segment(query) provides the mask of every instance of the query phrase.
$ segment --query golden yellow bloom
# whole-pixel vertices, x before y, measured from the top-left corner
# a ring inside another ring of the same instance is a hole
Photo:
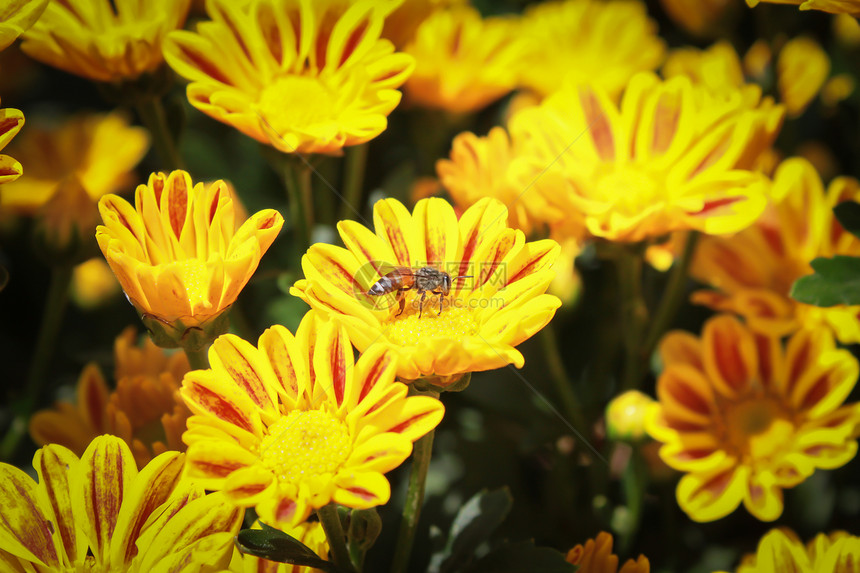
[[[0,152],[4,149],[20,130],[24,123],[24,117],[22,112],[16,109],[8,108],[2,108],[0,111]],[[21,163],[17,160],[7,155],[0,155],[0,184],[4,185],[4,189],[0,193],[0,207],[3,206],[2,200],[7,191],[8,184],[14,181],[20,177],[23,171]]]
[[[254,214],[236,230],[234,205],[226,186],[221,180],[206,187],[201,183],[193,186],[189,174],[182,170],[168,174],[151,174],[148,184],[137,187],[134,207],[116,195],[106,196],[98,203],[105,225],[98,227],[96,236],[100,247],[130,301],[141,314],[175,326],[180,334],[187,328],[199,327],[221,315],[235,300],[256,269],[261,258],[279,233],[284,220],[276,210],[268,209]]]
[[[834,17],[832,24],[832,30],[839,44],[850,49],[856,49],[860,44],[860,21],[852,17],[845,14],[841,14]]]
[[[846,573],[860,569],[860,538],[839,530],[829,534],[820,533],[804,546],[795,533],[788,528],[774,528],[763,536],[759,542],[756,554],[745,555],[736,573],[748,573],[790,571],[796,573],[817,573],[821,572]]]
[[[611,439],[639,441],[646,436],[645,422],[649,412],[654,406],[655,402],[652,398],[637,390],[629,390],[613,398],[607,406],[605,416],[607,433]]]
[[[526,200],[520,200],[524,190],[511,176],[510,165],[520,151],[502,127],[493,127],[487,136],[477,136],[470,132],[461,133],[453,139],[450,158],[437,161],[436,168],[439,179],[457,206],[464,209],[487,197],[495,197],[508,207],[508,225],[521,230],[528,236],[541,225],[541,221],[533,219],[532,212],[540,213],[541,209],[535,206],[543,199],[531,193]]]
[[[213,0],[206,5],[212,21],[201,23],[196,32],[180,31],[171,34],[165,44],[165,58],[177,73],[191,81],[186,95],[194,107],[260,141],[288,153],[339,153],[343,147],[363,143],[379,135],[387,127],[387,117],[400,101],[401,94],[396,90],[410,74],[414,63],[409,55],[394,52],[393,44],[379,37],[385,17],[397,4],[372,0],[361,0],[351,3],[334,0],[309,2],[297,0],[259,0],[242,7],[229,0]]]
[[[84,3],[52,1],[38,21],[25,35],[20,49],[35,59],[64,71],[100,82],[116,82],[136,79],[142,74],[156,70],[163,63],[162,42],[170,31],[183,27],[191,0],[150,0],[143,2],[132,0],[90,0]]]
[[[667,78],[678,76],[687,76],[695,83],[705,86],[709,91],[728,94],[735,92],[745,84],[744,71],[737,53],[730,42],[724,40],[715,43],[707,49],[702,50],[688,47],[675,49],[670,52],[663,67],[663,75]]]
[[[177,452],[162,453],[139,472],[127,444],[113,436],[100,436],[94,440],[80,458],[62,446],[47,445],[36,452],[32,463],[39,477],[38,483],[19,468],[0,463],[0,561],[6,571],[93,571],[115,573],[182,570],[191,573],[210,571],[229,562],[232,540],[241,525],[243,513],[228,502],[222,494],[206,494],[200,485],[182,478],[184,455]]]
[[[442,10],[458,6],[468,5],[468,0],[403,0],[403,2],[386,17],[382,37],[392,41],[397,48],[401,49],[413,40],[416,31],[423,21],[431,15],[435,10]],[[398,0],[393,0],[391,4],[396,4]]]
[[[748,229],[730,238],[703,237],[699,244],[690,272],[698,281],[714,286],[719,291],[701,291],[693,294],[692,300],[720,311],[740,314],[752,328],[773,336],[783,336],[802,327],[831,329],[842,343],[860,343],[860,306],[821,308],[797,302],[788,296],[792,284],[800,277],[812,273],[810,262],[818,256],[849,255],[860,256],[860,240],[843,230],[832,213],[832,207],[843,200],[860,200],[860,182],[852,178],[840,177],[833,180],[826,193],[818,174],[807,160],[793,157],[780,164],[774,178],[771,204],[760,219]]]
[[[477,10],[469,6],[438,10],[423,22],[416,32],[415,38],[404,50],[416,59],[416,68],[403,87],[411,101],[422,106],[441,109],[456,113],[466,113],[479,110],[511,91],[517,84],[517,65],[524,53],[525,44],[520,33],[518,20],[506,17],[491,17],[484,20]]]
[[[777,60],[777,83],[781,100],[790,116],[800,115],[806,108],[822,87],[830,72],[830,61],[828,55],[816,41],[807,37],[799,37],[791,40],[782,47]]]
[[[660,3],[667,14],[675,23],[691,34],[702,37],[714,37],[720,33],[728,20],[736,13],[738,5],[736,0],[661,0]]]
[[[412,214],[395,199],[380,200],[373,209],[376,234],[355,221],[340,221],[337,228],[347,249],[327,244],[313,244],[301,261],[306,278],[297,282],[290,292],[346,327],[354,344],[362,352],[384,347],[397,357],[397,375],[404,380],[435,377],[434,384],[442,386],[453,383],[465,373],[499,368],[511,363],[521,368],[525,359],[514,347],[543,328],[550,321],[561,301],[545,292],[554,275],[552,266],[560,251],[555,240],[526,242],[523,232],[507,227],[507,209],[497,199],[485,198],[467,209],[458,220],[451,205],[438,197],[418,201]],[[368,289],[395,266],[414,268],[429,266],[448,273],[452,280],[449,294],[443,298],[431,293],[423,296],[415,289],[405,292],[401,313],[394,293],[383,296],[367,296]]]
[[[343,329],[311,312],[304,317],[294,337],[285,327],[275,326],[261,334],[257,347],[231,334],[220,336],[209,350],[210,369],[193,371],[186,375],[181,392],[193,413],[183,438],[188,445],[188,475],[201,479],[207,489],[224,491],[233,502],[246,507],[255,507],[260,520],[275,527],[297,526],[314,510],[332,502],[362,510],[388,502],[391,488],[383,474],[397,467],[410,455],[413,442],[434,428],[443,417],[443,405],[433,397],[407,397],[407,386],[395,380],[395,358],[380,345],[368,350],[354,363],[352,343]]]
[[[567,84],[589,83],[604,90],[616,99],[636,72],[654,69],[661,63],[665,49],[664,42],[657,36],[655,23],[648,18],[645,4],[637,0],[621,0],[610,2],[594,0],[564,0],[538,4],[527,9],[522,21],[522,33],[531,46],[531,52],[520,61],[521,85],[544,96],[551,94]]]
[[[755,7],[761,1],[784,4],[792,4],[799,5],[800,10],[819,10],[835,14],[848,14],[856,17],[860,16],[860,0],[745,0],[750,7]]]
[[[273,562],[242,553],[235,547],[229,569],[229,573],[315,573],[319,570],[290,564]],[[320,521],[314,522],[305,522],[293,527],[286,527],[282,530],[308,547],[321,558],[326,559],[329,551],[329,545]],[[260,529],[259,520],[253,524],[252,529]]]
[[[662,82],[651,73],[641,73],[631,80],[619,107],[613,103],[605,91],[586,85],[569,87],[547,98],[539,107],[520,110],[509,120],[512,140],[522,139],[526,151],[517,155],[513,167],[519,186],[531,195],[520,200],[531,201],[531,196],[540,196],[549,207],[539,216],[554,229],[585,227],[591,235],[616,241],[633,242],[658,237],[675,230],[696,229],[708,234],[733,233],[751,224],[765,208],[766,179],[750,169],[758,155],[770,145],[781,125],[783,110],[768,98],[761,99],[759,87],[749,86],[729,92],[712,92],[681,75]]]
[[[127,117],[120,113],[115,112],[106,114],[79,114],[57,126],[48,128],[30,127],[15,142],[15,155],[27,168],[26,174],[14,183],[5,185],[0,193],[0,209],[23,214],[33,214],[56,194],[63,183],[75,180],[84,188],[94,203],[104,194],[121,192],[130,188],[135,178],[133,169],[144,156],[149,146],[149,137],[145,129],[129,125]]]
[[[48,0],[7,0],[0,9],[0,50],[4,49],[13,43],[20,35],[31,27],[40,17],[48,4]]]
[[[659,405],[649,420],[648,432],[663,444],[659,454],[668,465],[685,473],[677,487],[677,502],[693,521],[710,522],[732,513],[741,503],[760,521],[773,521],[783,512],[783,489],[796,486],[818,469],[835,469],[853,458],[857,450],[856,434],[860,416],[860,403],[842,404],[858,381],[858,362],[847,350],[837,349],[828,330],[800,330],[783,345],[779,338],[757,334],[729,315],[720,315],[706,322],[701,338],[679,331],[668,333],[659,348],[665,367],[657,382]]]
[[[73,272],[71,290],[71,297],[80,308],[87,309],[93,309],[99,307],[119,294],[121,288],[109,266],[101,257],[95,257],[75,266]]]
[[[180,440],[190,413],[178,393],[181,381],[189,366],[185,353],[178,352],[168,356],[147,337],[141,348],[136,343],[136,329],[128,326],[117,338],[114,345],[114,355],[116,388],[111,392],[100,370],[95,363],[88,364],[78,379],[76,404],[64,401],[57,402],[53,410],[43,410],[34,414],[30,421],[30,434],[37,444],[60,444],[80,456],[92,440],[103,433],[121,437],[132,449],[138,467],[142,468],[155,456],[169,450],[184,451],[185,447]]]
[[[584,545],[580,544],[575,546],[567,553],[566,560],[570,563],[579,566],[578,573],[650,573],[650,561],[641,554],[636,560],[628,559],[619,571],[618,566],[619,559],[617,555],[612,554],[613,539],[612,535],[606,532],[600,532],[596,538],[587,540]]]

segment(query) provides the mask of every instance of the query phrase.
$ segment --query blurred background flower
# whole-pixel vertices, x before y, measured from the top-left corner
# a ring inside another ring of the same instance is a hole
[[[860,16],[860,0],[762,0],[768,2],[784,4],[792,4],[799,5],[801,10],[819,10],[836,14],[847,14],[855,16]],[[761,0],[746,0],[747,4],[751,7],[757,6]]]
[[[2,151],[17,134],[20,130],[24,123],[24,116],[19,110],[8,108],[2,108],[0,111],[0,151]],[[23,171],[20,161],[13,158],[7,155],[0,155],[0,184],[8,184],[18,179],[21,175]],[[0,194],[0,202],[4,195]]]
[[[146,336],[142,346],[138,346],[136,328],[128,327],[117,338],[114,345],[115,388],[111,391],[97,363],[87,364],[80,376],[77,384],[75,404],[64,400],[57,402],[52,410],[41,410],[32,415],[29,426],[31,436],[38,445],[58,444],[68,448],[77,455],[81,455],[95,437],[104,434],[114,435],[123,439],[132,450],[138,467],[143,468],[154,456],[169,450],[184,451],[186,446],[180,440],[190,413],[178,393],[183,376],[190,368],[185,354],[180,352],[167,355]]]
[[[765,571],[796,571],[800,573],[812,573],[820,571],[847,572],[860,568],[860,538],[843,531],[836,531],[829,534],[820,533],[804,545],[793,531],[785,527],[772,529],[760,539],[756,553],[745,556],[737,569],[737,573],[755,573]]]
[[[612,553],[613,541],[613,536],[609,533],[602,531],[593,539],[589,539],[583,544],[576,545],[568,552],[566,557],[568,562],[578,566],[578,573],[650,573],[650,564],[648,558],[641,554],[636,560],[628,559],[620,569],[618,569],[619,557]]]
[[[161,44],[168,32],[183,27],[191,0],[154,0],[143,2],[132,0],[92,0],[87,2],[50,2],[39,20],[24,36],[21,49],[36,60],[74,74],[99,82],[118,82],[137,79],[141,74],[153,72],[163,63]]]

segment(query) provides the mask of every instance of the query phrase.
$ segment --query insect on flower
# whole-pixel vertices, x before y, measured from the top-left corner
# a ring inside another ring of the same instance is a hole
[[[439,296],[440,314],[443,308],[444,297],[449,294],[453,281],[465,278],[473,278],[469,276],[458,276],[452,279],[449,273],[437,269],[431,266],[416,268],[401,266],[395,266],[370,287],[366,294],[370,296],[382,296],[396,291],[396,295],[399,306],[399,311],[396,316],[402,314],[405,308],[406,299],[405,295],[407,291],[414,289],[420,294],[419,307],[419,319],[423,311],[423,305],[428,292]]]

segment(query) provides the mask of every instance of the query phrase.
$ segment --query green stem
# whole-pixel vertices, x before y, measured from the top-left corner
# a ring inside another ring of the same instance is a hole
[[[583,411],[582,402],[577,395],[572,381],[565,368],[560,354],[557,336],[551,324],[540,330],[540,335],[543,339],[542,343],[550,376],[562,401],[566,413],[572,425],[586,438],[589,432],[589,426]]]
[[[344,532],[338,512],[336,504],[331,503],[316,510],[317,515],[325,532],[328,542],[332,559],[336,566],[346,571],[354,571],[348,550],[347,551]]]
[[[689,267],[692,261],[699,235],[698,231],[690,231],[687,236],[681,256],[674,264],[665,289],[651,323],[643,347],[643,357],[649,361],[661,338],[676,316],[685,298]]]
[[[416,532],[424,497],[426,481],[435,433],[435,428],[415,442],[406,498],[391,569],[392,573],[401,573],[407,570]],[[439,393],[434,393],[437,398]]]
[[[311,170],[300,155],[283,155],[283,176],[288,196],[290,212],[292,217],[296,243],[298,244],[300,254],[304,254],[312,242],[312,230],[314,225],[313,204],[311,190]]]
[[[344,198],[339,211],[338,220],[353,219],[356,212],[360,214],[363,212],[362,192],[369,144],[365,143],[360,145],[350,147],[346,152],[344,191]]]
[[[155,96],[146,98],[137,103],[135,108],[142,122],[152,136],[154,146],[162,160],[169,170],[184,169],[184,163],[179,152],[177,144],[172,135],[168,125],[164,108],[160,97]]]
[[[27,396],[20,405],[19,411],[13,420],[7,433],[0,445],[0,459],[11,460],[15,453],[22,437],[27,431],[29,416],[41,400],[45,382],[68,301],[69,295],[69,286],[72,278],[73,264],[63,264],[52,268],[47,297],[27,381]]]
[[[193,350],[186,348],[182,348],[188,358],[190,366],[192,370],[204,370],[209,368],[210,366],[208,359],[208,345],[203,348],[197,350]]]
[[[647,465],[638,445],[634,445],[626,468],[622,477],[622,483],[628,514],[628,519],[626,527],[622,533],[619,548],[619,553],[624,554],[629,552],[641,526],[643,503],[648,480]]]
[[[619,292],[621,300],[621,312],[623,335],[624,358],[621,390],[637,389],[641,380],[642,344],[643,331],[647,321],[647,309],[642,294],[642,281],[643,251],[639,248],[620,248],[616,261],[618,277]]]

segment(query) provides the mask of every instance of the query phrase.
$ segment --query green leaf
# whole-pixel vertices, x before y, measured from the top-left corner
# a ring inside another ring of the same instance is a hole
[[[852,201],[845,201],[835,206],[833,210],[835,216],[844,229],[856,237],[860,238],[860,203]]]
[[[341,571],[332,563],[324,560],[311,549],[293,537],[279,530],[260,522],[262,529],[242,529],[236,537],[236,544],[240,552],[272,561],[316,568],[327,573],[337,573]]]
[[[800,302],[822,307],[828,307],[842,304],[847,305],[860,305],[860,258],[838,255],[832,258],[816,258],[810,264],[816,273],[798,279],[792,287],[790,296]]]
[[[578,566],[568,563],[562,553],[550,548],[535,547],[533,540],[512,543],[508,543],[491,552],[467,569],[463,573],[532,573],[536,571],[543,573],[572,573],[577,570]]]
[[[470,562],[478,546],[487,541],[494,530],[501,524],[511,508],[513,499],[508,489],[504,487],[491,491],[483,490],[472,497],[460,510],[452,522],[446,545],[432,556],[428,572],[433,573],[446,573],[456,570]]]

